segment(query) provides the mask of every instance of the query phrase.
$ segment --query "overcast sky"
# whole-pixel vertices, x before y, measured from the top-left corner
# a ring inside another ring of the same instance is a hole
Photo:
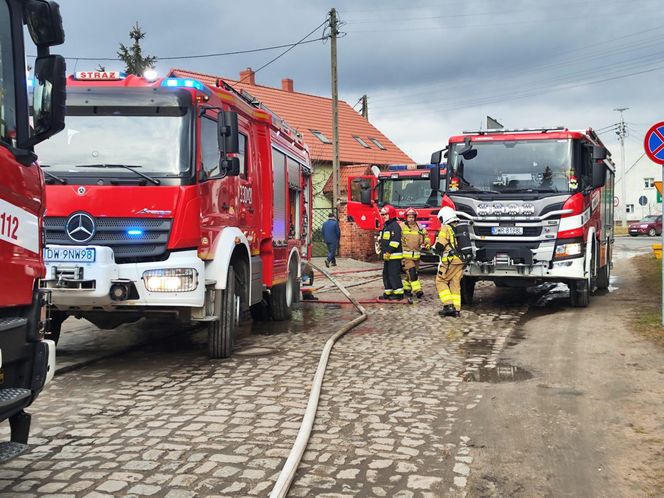
[[[620,119],[614,108],[630,107],[624,114],[630,135],[625,142],[628,168],[642,155],[643,135],[653,123],[664,120],[664,2],[658,0],[560,0],[553,2],[534,0],[339,0],[334,3],[299,0],[242,1],[212,0],[59,0],[68,41],[53,51],[68,57],[68,71],[94,69],[101,63],[108,69],[123,69],[119,61],[76,61],[76,57],[115,58],[119,42],[130,44],[128,33],[136,21],[147,34],[142,44],[145,53],[160,58],[156,68],[163,75],[171,66],[236,78],[242,68],[259,68],[285,50],[280,49],[240,55],[172,60],[165,58],[247,50],[294,43],[325,22],[331,7],[337,8],[344,35],[338,43],[340,97],[353,106],[364,93],[369,96],[369,120],[417,162],[428,162],[431,152],[444,146],[449,136],[468,129],[478,129],[487,114],[509,127],[535,127],[561,125],[571,128],[593,128],[606,131],[601,136],[619,163],[620,149],[612,125]],[[257,83],[279,87],[282,77],[294,78],[296,91],[330,96],[330,44],[318,41],[298,46],[256,74]],[[308,39],[320,38],[324,33],[321,26]],[[653,165],[653,177],[661,171]]]

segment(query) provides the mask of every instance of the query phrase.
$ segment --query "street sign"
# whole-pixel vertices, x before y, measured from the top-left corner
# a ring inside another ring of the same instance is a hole
[[[618,207],[620,203],[619,198],[618,196],[614,196],[614,207]]]
[[[638,201],[640,206],[645,206],[648,204],[648,200],[646,196],[645,195],[641,195],[643,196],[640,196]]]
[[[652,161],[660,165],[664,165],[664,121],[652,126],[645,135],[644,140],[644,148],[647,155]]]

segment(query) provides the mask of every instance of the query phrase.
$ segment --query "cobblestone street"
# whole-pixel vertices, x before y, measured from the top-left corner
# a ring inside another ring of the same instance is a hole
[[[266,496],[273,485],[295,439],[309,394],[309,387],[324,341],[343,324],[357,315],[352,306],[304,302],[289,324],[256,323],[243,329],[236,354],[228,361],[207,360],[204,332],[189,332],[59,375],[33,406],[32,450],[0,467],[0,488],[3,495],[26,496]],[[492,365],[526,306],[500,305],[500,299],[466,310],[461,318],[444,320],[437,316],[431,276],[425,277],[426,298],[413,305],[369,305],[370,319],[340,340],[332,352],[313,433],[289,496],[455,496],[463,493],[470,470],[469,442],[462,429],[465,414],[482,398],[465,389],[463,380],[484,366]],[[371,271],[362,276],[341,273],[338,278],[345,284],[374,279],[367,287],[376,294],[380,287]],[[480,288],[476,294],[481,303],[485,291]]]

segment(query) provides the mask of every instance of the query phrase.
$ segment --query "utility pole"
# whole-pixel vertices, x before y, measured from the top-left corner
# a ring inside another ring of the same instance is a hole
[[[340,166],[339,153],[338,107],[338,91],[337,86],[338,82],[337,69],[337,45],[338,25],[336,9],[332,8],[329,14],[330,16],[331,57],[331,80],[332,102],[332,117],[333,139],[333,168],[332,172],[333,180],[333,209],[339,209],[339,170]]]
[[[361,110],[361,114],[368,122],[368,97],[366,94],[362,96],[361,101],[362,105]]]
[[[620,166],[621,180],[621,200],[622,204],[621,213],[621,225],[623,228],[627,227],[627,197],[626,176],[625,159],[624,140],[627,135],[627,131],[622,113],[630,108],[624,107],[626,108],[616,108],[613,110],[620,113],[620,122],[616,131],[621,147],[621,162]]]

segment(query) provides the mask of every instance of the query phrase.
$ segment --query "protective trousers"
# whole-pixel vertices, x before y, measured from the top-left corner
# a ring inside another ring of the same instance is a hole
[[[456,311],[461,311],[461,280],[463,276],[464,267],[462,263],[451,262],[449,263],[440,263],[435,282],[439,297],[443,305],[453,305]]]
[[[414,293],[420,292],[422,288],[421,283],[419,280],[418,272],[420,263],[420,259],[412,259],[405,257],[403,261],[403,269],[406,274],[406,278],[403,282],[403,286],[405,291],[411,291]]]
[[[399,298],[403,297],[404,291],[401,280],[401,259],[397,259],[391,260],[384,261],[383,274],[384,292],[386,296],[391,297]]]

